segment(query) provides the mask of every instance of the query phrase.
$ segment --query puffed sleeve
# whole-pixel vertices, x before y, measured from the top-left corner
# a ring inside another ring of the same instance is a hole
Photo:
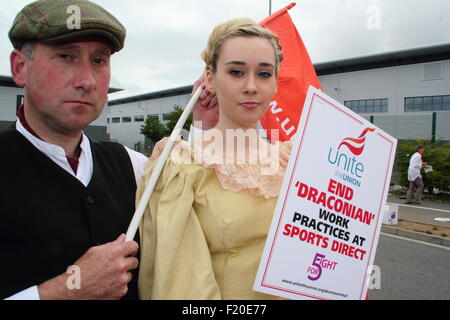
[[[139,279],[138,278],[140,299],[221,299],[220,291],[215,278],[209,248],[198,217],[193,207],[194,199],[194,186],[202,171],[184,170],[182,164],[175,164],[171,155],[168,159],[144,214],[143,220],[140,225],[141,248]],[[136,207],[149,179],[155,163],[152,163],[146,171],[138,187],[136,197]]]

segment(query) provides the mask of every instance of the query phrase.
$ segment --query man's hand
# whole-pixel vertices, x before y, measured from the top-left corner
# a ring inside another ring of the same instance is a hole
[[[78,299],[88,300],[93,299],[119,299],[127,293],[128,289],[128,285],[133,275],[128,271],[138,268],[138,260],[134,257],[138,250],[138,244],[134,241],[125,242],[125,235],[122,234],[119,238],[112,242],[103,245],[92,247],[78,260],[74,264],[80,269],[80,289],[68,289],[67,280],[70,276],[67,272],[55,278],[45,282],[38,286],[39,295],[41,300]]]
[[[219,114],[218,105],[218,101],[216,95],[210,92],[206,88],[204,78],[204,73],[194,84],[192,94],[196,91],[199,86],[203,87],[199,98],[193,108],[193,120],[194,126],[196,123],[198,128],[198,122],[202,123],[200,129],[207,130],[213,128],[217,123]]]

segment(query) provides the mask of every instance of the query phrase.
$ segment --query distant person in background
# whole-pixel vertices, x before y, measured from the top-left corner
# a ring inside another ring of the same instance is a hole
[[[416,148],[416,153],[414,153],[410,160],[408,171],[408,175],[409,187],[407,194],[407,199],[406,204],[421,204],[421,200],[424,186],[421,174],[420,175],[420,170],[428,164],[422,161],[422,155],[424,154],[425,148],[423,145],[418,145]]]

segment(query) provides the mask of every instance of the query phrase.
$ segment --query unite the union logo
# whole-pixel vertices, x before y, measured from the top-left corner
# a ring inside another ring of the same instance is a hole
[[[365,146],[367,132],[374,132],[376,128],[365,128],[357,138],[349,137],[343,139],[340,143],[336,151],[334,151],[332,147],[329,148],[328,157],[328,162],[333,165],[336,165],[338,170],[334,175],[344,181],[346,181],[357,187],[361,187],[361,181],[364,171],[364,164],[357,158],[363,153]],[[350,154],[346,153],[344,146],[352,153]]]

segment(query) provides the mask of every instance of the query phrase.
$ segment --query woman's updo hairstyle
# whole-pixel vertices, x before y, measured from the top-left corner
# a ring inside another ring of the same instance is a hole
[[[278,36],[269,30],[262,27],[257,24],[252,20],[248,18],[240,18],[236,19],[230,20],[215,27],[209,37],[207,47],[202,53],[201,56],[206,65],[206,69],[214,73],[216,72],[218,59],[223,43],[228,39],[235,37],[262,37],[268,39],[274,48],[276,55],[276,59],[275,74],[278,75],[279,67],[283,58]]]

